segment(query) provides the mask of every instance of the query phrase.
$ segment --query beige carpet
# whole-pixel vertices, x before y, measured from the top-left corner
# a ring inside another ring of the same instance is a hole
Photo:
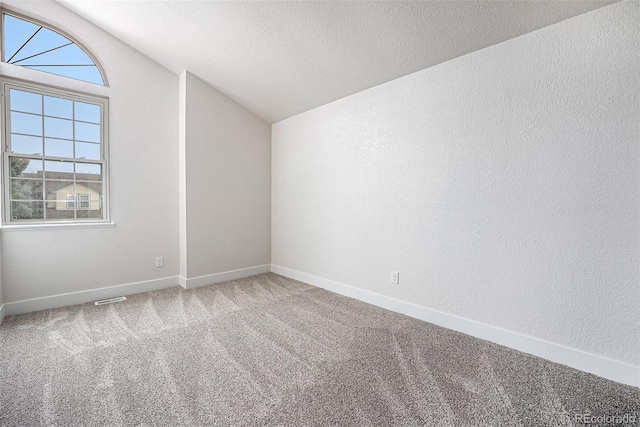
[[[640,390],[613,382],[360,302],[272,274],[267,274],[187,291],[178,287],[128,297],[128,301],[99,307],[88,304],[6,318],[0,329],[0,426],[152,425],[167,426],[231,425],[240,426],[262,425],[493,426],[558,426],[583,425],[576,417],[588,413],[590,417],[633,416],[639,424]]]

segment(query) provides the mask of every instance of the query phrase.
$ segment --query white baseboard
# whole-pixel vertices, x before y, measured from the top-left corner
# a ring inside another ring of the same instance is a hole
[[[277,274],[312,285],[380,307],[479,338],[489,341],[561,364],[611,380],[640,388],[640,367],[627,364],[576,349],[557,344],[541,339],[525,335],[454,315],[424,307],[419,305],[316,276],[273,264],[271,271]]]
[[[149,291],[163,289],[178,285],[178,276],[170,277],[114,286],[50,296],[8,303],[5,303],[2,307],[5,316],[15,315],[85,303],[107,298],[130,295]]]
[[[193,278],[185,278],[181,276],[177,276],[114,286],[96,289],[56,295],[20,301],[3,304],[0,308],[0,324],[5,316],[9,316],[91,302],[102,299],[162,289],[178,285],[188,289],[251,276],[271,272],[271,264],[252,267]]]
[[[191,278],[185,278],[181,276],[179,279],[180,285],[186,289],[194,288],[208,285],[247,277],[260,274],[271,272],[271,265],[268,264],[229,271]]]

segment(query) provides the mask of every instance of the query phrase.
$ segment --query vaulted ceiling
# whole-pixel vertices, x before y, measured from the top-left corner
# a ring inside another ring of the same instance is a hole
[[[298,1],[142,1],[56,0],[60,3],[176,73],[188,70],[268,122],[272,123],[374,86],[612,3],[618,0],[590,1],[445,1]]]

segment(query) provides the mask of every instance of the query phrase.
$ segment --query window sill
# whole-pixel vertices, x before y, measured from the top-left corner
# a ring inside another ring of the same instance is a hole
[[[66,229],[91,228],[110,228],[115,227],[115,222],[86,222],[84,223],[57,223],[35,224],[9,224],[0,226],[0,231],[22,231],[27,230],[50,229]]]

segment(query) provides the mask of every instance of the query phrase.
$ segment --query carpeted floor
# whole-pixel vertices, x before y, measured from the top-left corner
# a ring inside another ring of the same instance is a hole
[[[338,295],[270,273],[188,291],[178,287],[128,297],[128,301],[99,307],[87,304],[6,318],[0,328],[0,426],[150,425],[175,426],[225,425],[456,426],[558,426],[583,425],[576,417],[587,413],[592,417],[631,416],[640,424],[640,389],[619,384]]]

